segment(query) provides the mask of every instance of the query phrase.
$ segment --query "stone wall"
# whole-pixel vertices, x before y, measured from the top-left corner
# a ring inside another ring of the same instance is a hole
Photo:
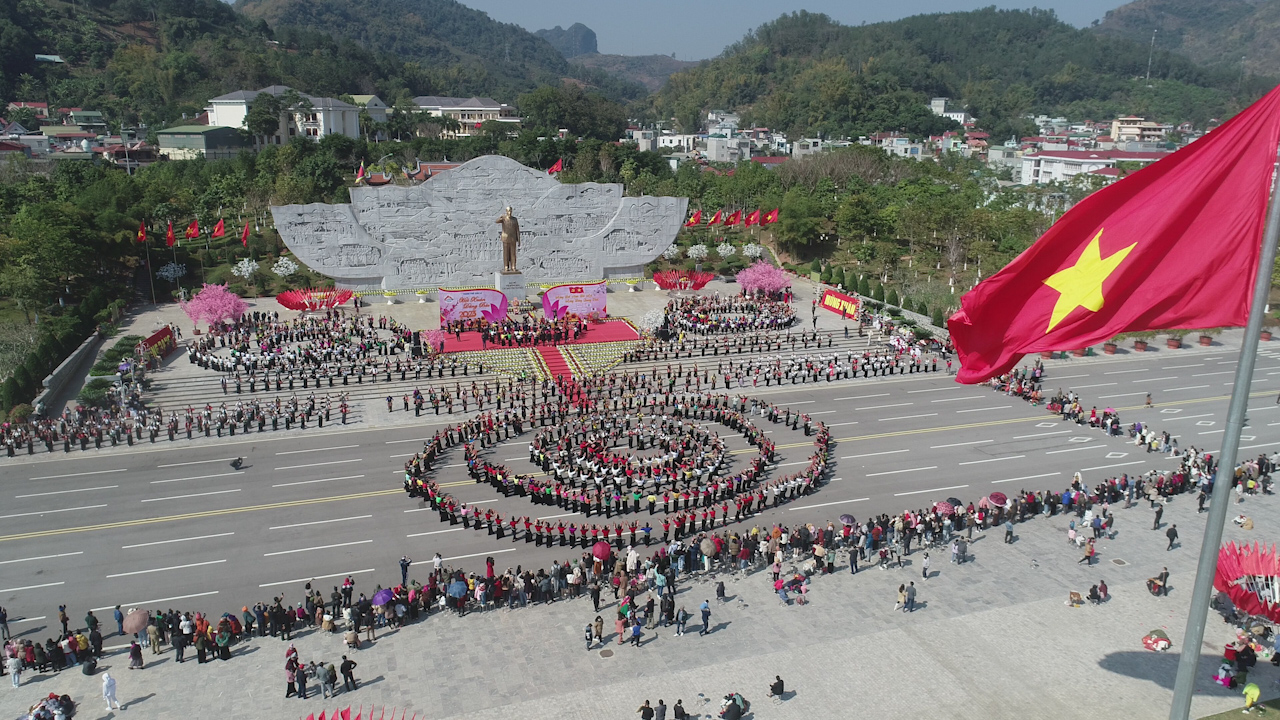
[[[688,198],[662,197],[625,197],[622,184],[564,184],[543,172],[501,156],[483,156],[413,186],[351,187],[351,203],[342,205],[318,204],[271,207],[276,227],[289,249],[306,265],[335,279],[338,286],[362,290],[390,290],[447,287],[492,286],[494,272],[502,271],[502,249],[496,221],[508,205],[520,223],[522,239],[518,252],[518,268],[529,282],[575,282],[642,276],[644,265],[658,257],[672,243],[685,218]]]

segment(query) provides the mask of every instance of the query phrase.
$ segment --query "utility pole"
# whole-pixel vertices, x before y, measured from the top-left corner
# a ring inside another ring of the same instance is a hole
[[[1153,30],[1149,51],[1149,55],[1146,76],[1146,81],[1150,81],[1151,68],[1156,38],[1158,32],[1158,28]]]

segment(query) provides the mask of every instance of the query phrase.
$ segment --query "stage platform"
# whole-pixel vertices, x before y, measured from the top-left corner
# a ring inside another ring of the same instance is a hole
[[[629,321],[621,319],[611,319],[598,324],[589,324],[587,331],[580,338],[560,345],[576,345],[639,340],[639,334]],[[512,347],[492,344],[483,345],[479,331],[469,331],[461,333],[461,339],[452,334],[446,336],[444,352],[449,353],[504,349]],[[540,345],[536,347],[553,347],[550,345]],[[532,347],[527,345],[520,347]]]

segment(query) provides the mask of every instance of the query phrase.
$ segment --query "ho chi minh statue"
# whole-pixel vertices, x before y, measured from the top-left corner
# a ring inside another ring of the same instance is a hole
[[[351,204],[318,204],[271,207],[280,236],[301,263],[334,278],[339,287],[363,290],[389,290],[437,287],[492,286],[496,273],[520,273],[530,282],[577,282],[615,278],[642,277],[643,267],[671,245],[685,217],[688,199],[671,197],[625,197],[622,184],[564,184],[542,172],[501,156],[485,156],[440,173],[415,186],[351,187]],[[502,244],[493,242],[494,218],[501,215]]]

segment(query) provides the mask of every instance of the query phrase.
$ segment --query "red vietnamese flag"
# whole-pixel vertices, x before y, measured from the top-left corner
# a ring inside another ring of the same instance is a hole
[[[193,220],[188,226],[184,234],[186,239],[193,239],[199,236],[198,220]]]
[[[219,219],[211,233],[211,237],[215,238],[224,236],[225,232],[224,219]]]
[[[350,710],[349,706],[340,713],[341,720],[350,720]]]
[[[176,241],[171,219],[168,223],[166,234],[166,247],[173,247]]]
[[[754,225],[759,224],[760,216],[760,211],[756,210],[749,214],[746,219],[744,223],[745,226],[750,226]]]
[[[693,227],[697,226],[701,224],[701,210],[696,210],[688,221],[684,225],[684,227]]]
[[[1010,370],[1025,353],[1082,348],[1128,331],[1246,325],[1280,132],[1280,91],[1279,87],[1223,125],[1179,151],[1082,200],[1019,257],[963,297],[961,310],[947,320],[961,363],[958,381],[975,384]]]
[[[558,173],[563,171],[563,159],[558,159],[547,171],[548,174],[553,174]]]
[[[145,222],[140,223],[140,224],[136,234],[136,241],[140,243],[145,243],[147,238]]]
[[[774,223],[778,222],[779,209],[776,208],[766,214],[761,218],[760,223],[762,225]]]
[[[241,238],[242,246],[247,247],[247,242],[249,235],[249,224],[247,221],[242,232]]]
[[[736,225],[739,223],[741,216],[741,211],[734,211],[724,222],[724,226],[731,226]]]
[[[707,224],[708,226],[719,225],[722,221],[722,211],[718,210],[713,216]]]

